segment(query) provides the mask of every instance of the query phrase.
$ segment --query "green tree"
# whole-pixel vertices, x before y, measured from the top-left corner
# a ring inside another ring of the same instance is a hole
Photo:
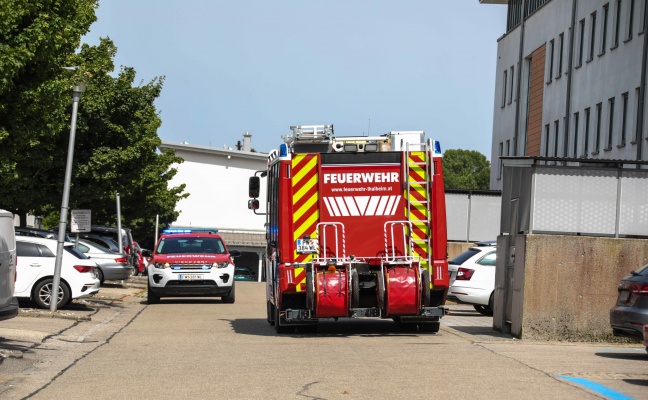
[[[93,210],[92,221],[116,225],[116,192],[120,194],[122,224],[131,228],[135,238],[150,246],[153,240],[155,215],[159,215],[162,226],[172,223],[178,215],[174,208],[178,200],[189,195],[183,193],[185,185],[168,189],[168,182],[177,172],[171,165],[184,161],[169,150],[157,152],[161,141],[156,133],[162,122],[154,105],[162,90],[163,78],[156,78],[146,84],[134,85],[136,74],[134,68],[124,67],[116,77],[112,77],[114,56],[117,50],[112,41],[106,38],[97,46],[83,45],[75,60],[82,68],[87,80],[87,91],[80,102],[76,149],[80,150],[75,155],[74,183],[70,196],[70,204],[77,208]]]
[[[88,32],[90,26],[96,19],[94,12],[97,6],[97,0],[3,0],[0,4],[0,191],[3,195],[3,207],[8,208],[20,215],[38,210],[44,198],[43,192],[47,193],[55,179],[61,159],[65,162],[60,150],[63,138],[60,133],[69,125],[70,102],[69,91],[72,75],[62,68],[69,65],[70,57],[78,47],[82,35]]]
[[[115,194],[120,193],[123,225],[133,229],[135,238],[147,243],[154,234],[153,227],[156,214],[160,216],[160,224],[164,226],[178,218],[174,208],[178,200],[186,196],[183,186],[169,188],[168,183],[177,171],[170,166],[183,161],[171,151],[158,152],[157,147],[161,142],[157,134],[161,121],[153,103],[162,90],[163,78],[155,78],[150,83],[135,85],[135,70],[125,67],[115,74],[113,62],[117,49],[109,39],[102,39],[98,46],[79,46],[81,37],[95,20],[96,0],[0,0],[0,192],[3,196],[1,206],[23,217],[27,213],[46,216],[46,221],[58,221],[69,138],[71,111],[71,85],[81,79],[86,80],[88,89],[80,101],[69,208],[91,208],[93,223],[116,224]],[[75,72],[64,70],[64,66],[78,66]]]
[[[472,150],[451,149],[444,152],[443,157],[443,166],[445,189],[463,189],[488,190],[490,183],[490,163],[484,155],[476,151]]]

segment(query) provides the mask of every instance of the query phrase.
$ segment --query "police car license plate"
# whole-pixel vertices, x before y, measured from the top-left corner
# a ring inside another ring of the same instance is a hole
[[[203,279],[203,275],[191,274],[182,274],[178,276],[179,281],[180,280],[201,280]]]
[[[313,239],[307,240],[301,239],[297,239],[296,244],[297,250],[296,248],[297,253],[305,254],[309,254],[318,253],[319,248],[318,239]]]

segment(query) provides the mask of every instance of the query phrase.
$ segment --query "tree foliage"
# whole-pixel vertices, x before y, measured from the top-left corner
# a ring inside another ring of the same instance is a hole
[[[443,166],[445,189],[461,189],[488,190],[490,185],[490,163],[484,155],[476,151],[472,150],[451,149],[444,152],[443,157]]]
[[[122,224],[133,229],[134,237],[147,245],[152,245],[155,216],[159,215],[161,224],[165,225],[177,219],[175,204],[185,196],[184,185],[170,189],[167,184],[177,171],[170,166],[183,161],[171,151],[158,152],[160,140],[157,134],[161,121],[153,103],[162,91],[163,78],[156,78],[147,83],[135,84],[136,71],[126,66],[115,74],[113,62],[117,49],[109,38],[103,38],[98,46],[83,45],[79,48],[80,39],[94,20],[95,0],[8,1],[2,1],[11,5],[10,9],[0,8],[0,81],[0,191],[3,195],[2,207],[22,216],[26,213],[49,216],[59,214],[69,139],[72,105],[71,86],[77,81],[84,80],[88,86],[79,104],[69,209],[92,209],[92,223],[116,225],[116,193],[120,194]],[[77,66],[77,71],[67,71],[61,66]],[[32,46],[24,42],[41,43]],[[4,65],[15,66],[5,70]]]

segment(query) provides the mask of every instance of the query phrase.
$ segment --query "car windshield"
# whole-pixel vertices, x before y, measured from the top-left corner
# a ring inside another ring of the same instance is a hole
[[[460,265],[478,253],[479,253],[479,250],[471,248],[457,256],[451,260],[450,259],[449,264],[453,264]]]
[[[163,238],[157,248],[157,254],[199,253],[222,254],[226,254],[224,243],[220,238]]]

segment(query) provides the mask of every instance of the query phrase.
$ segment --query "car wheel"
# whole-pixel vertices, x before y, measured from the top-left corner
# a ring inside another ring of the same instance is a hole
[[[235,280],[234,282],[233,280],[231,289],[230,291],[227,295],[222,297],[222,301],[225,303],[231,304],[235,303]]]
[[[46,279],[41,281],[34,287],[32,295],[33,299],[39,308],[45,309],[49,309],[51,303],[53,284],[53,279]],[[60,281],[59,285],[57,309],[63,307],[69,303],[70,299],[70,290],[64,282]]]
[[[99,278],[100,284],[101,285],[103,285],[105,278],[104,280],[104,275],[102,271],[98,266],[95,270],[98,280]]]
[[[139,274],[139,272],[137,268],[132,268],[131,271],[131,276],[138,276]]]
[[[154,304],[159,303],[160,299],[160,296],[156,294],[151,290],[150,284],[151,283],[147,284],[147,303],[150,304]]]
[[[476,304],[472,306],[475,308],[474,309],[479,313],[486,316],[492,316],[493,314],[492,309],[488,306],[481,305]]]

